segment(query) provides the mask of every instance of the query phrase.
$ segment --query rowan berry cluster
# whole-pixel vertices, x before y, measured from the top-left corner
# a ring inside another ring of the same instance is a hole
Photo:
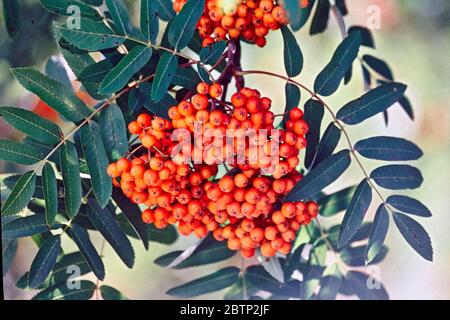
[[[283,7],[277,3],[280,1],[266,0],[206,0],[205,10],[197,26],[199,33],[203,40],[203,46],[205,47],[215,42],[228,39],[226,38],[235,39],[241,38],[250,43],[254,43],[260,47],[264,47],[266,43],[266,36],[270,30],[277,30],[283,25],[287,25],[289,22],[287,14]],[[180,12],[187,0],[174,0],[173,7],[176,12]]]
[[[140,142],[129,156],[109,165],[108,172],[114,182],[132,202],[149,207],[141,213],[144,223],[152,223],[161,230],[171,224],[178,224],[178,230],[183,235],[194,234],[201,239],[211,232],[217,241],[227,241],[230,250],[240,250],[244,257],[252,257],[259,247],[263,256],[270,257],[277,253],[288,254],[297,231],[302,224],[307,224],[319,213],[316,202],[282,202],[283,198],[303,176],[296,169],[299,161],[299,151],[306,146],[305,135],[309,129],[299,108],[290,110],[285,130],[275,129],[270,99],[262,96],[257,89],[244,88],[233,94],[230,103],[222,101],[222,87],[218,84],[198,83],[196,93],[168,110],[169,120],[141,113],[128,127],[129,133],[139,136]],[[253,144],[271,159],[272,152],[276,150],[276,161],[270,174],[265,173],[271,162],[252,161],[251,155],[257,152],[251,148]],[[220,164],[229,170],[221,178],[217,177]],[[173,139],[179,129],[185,133],[182,140]],[[250,132],[254,133],[250,140],[243,139],[244,143],[237,143]],[[224,143],[231,136],[233,143],[224,147]],[[242,151],[243,156],[241,163],[237,155]],[[194,157],[196,153],[201,155],[200,161]],[[266,134],[260,134],[260,130],[266,130]],[[210,129],[215,135],[208,135]]]

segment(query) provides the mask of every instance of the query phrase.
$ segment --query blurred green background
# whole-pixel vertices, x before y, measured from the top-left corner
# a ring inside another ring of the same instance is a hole
[[[375,51],[365,47],[361,53],[370,53],[388,62],[392,67],[396,80],[408,84],[407,93],[414,107],[416,119],[413,123],[398,105],[389,109],[390,124],[386,127],[380,115],[355,128],[348,128],[353,141],[376,135],[394,135],[404,137],[416,142],[424,149],[425,156],[417,163],[426,179],[421,188],[408,193],[422,201],[432,210],[434,217],[419,220],[431,235],[435,254],[433,263],[426,262],[411,249],[395,229],[393,222],[386,242],[391,251],[379,267],[370,267],[366,270],[382,280],[392,299],[450,299],[450,279],[449,275],[450,253],[449,175],[450,153],[449,135],[450,67],[450,0],[347,0],[350,14],[345,18],[347,25],[366,25],[374,8],[380,8],[380,28],[373,31],[377,47]],[[0,26],[0,105],[12,105],[32,109],[36,107],[36,98],[23,90],[14,80],[8,69],[13,66],[32,66],[42,70],[48,58],[57,52],[51,33],[52,15],[44,11],[35,0],[22,0],[22,29],[15,39],[9,39],[5,31],[3,17]],[[134,299],[167,299],[164,293],[167,289],[218,268],[217,265],[181,271],[165,270],[152,263],[154,259],[164,253],[189,246],[196,239],[190,238],[181,238],[171,247],[152,243],[149,252],[144,251],[141,244],[135,241],[137,260],[133,270],[126,269],[107,245],[104,252],[107,274],[105,283],[120,289],[128,297]],[[311,87],[317,74],[330,58],[341,37],[334,19],[330,17],[329,29],[323,34],[312,37],[308,34],[308,25],[296,34],[304,55],[305,64],[301,76],[295,79]],[[272,32],[264,49],[243,44],[243,68],[265,70],[284,74],[282,54],[282,41],[280,32]],[[20,240],[18,253],[10,271],[4,278],[5,299],[28,299],[35,293],[14,289],[14,283],[28,268],[37,250],[32,240]],[[259,76],[250,76],[246,79],[249,86],[260,89],[263,94],[273,99],[275,110],[282,112],[284,105],[284,84],[280,80]],[[337,111],[344,103],[361,95],[363,91],[362,77],[357,67],[350,85],[341,87],[337,93],[325,100]],[[355,166],[341,180],[330,187],[330,191],[341,189],[362,179],[360,170]],[[0,138],[7,137],[21,139],[20,135],[0,120]],[[0,162],[0,174],[19,172],[23,169]],[[369,170],[378,164],[372,161],[363,161]],[[138,1],[128,1],[131,7],[138,11]],[[336,221],[322,218],[321,222],[326,226]],[[221,298],[223,293],[217,293],[207,298]],[[371,218],[376,208],[374,204],[367,218]],[[95,243],[100,247],[101,239],[94,239]],[[65,246],[73,246],[66,238]],[[232,263],[240,264],[240,259],[236,258]],[[309,99],[303,94],[302,103]]]

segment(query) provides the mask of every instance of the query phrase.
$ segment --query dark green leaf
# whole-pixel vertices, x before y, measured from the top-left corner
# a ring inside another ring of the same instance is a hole
[[[74,54],[67,50],[60,48],[61,53],[71,69],[78,78],[79,79],[82,72],[85,69],[89,66],[96,63],[87,52],[79,54]],[[100,100],[106,98],[98,93],[99,82],[95,82],[81,80],[84,87],[91,97],[95,99]],[[55,33],[58,33],[58,29],[56,29]]]
[[[357,232],[361,226],[365,215],[370,205],[372,198],[372,191],[368,182],[365,178],[358,186],[355,191],[351,201],[347,209],[342,223],[340,232],[338,242],[339,247],[346,245],[353,237]]]
[[[2,271],[3,277],[5,276],[8,271],[11,264],[16,254],[18,245],[18,241],[14,239],[15,240],[8,240],[4,239],[6,240],[2,240]],[[2,220],[4,219],[3,217]]]
[[[362,58],[365,63],[373,70],[387,80],[392,81],[394,80],[393,74],[389,66],[383,61],[373,56],[369,55],[364,55]]]
[[[349,34],[355,32],[360,32],[361,36],[361,45],[366,46],[371,48],[375,48],[375,45],[371,31],[368,28],[360,26],[351,26],[348,30],[348,32]]]
[[[125,234],[120,228],[113,215],[108,209],[109,208],[102,209],[94,199],[89,199],[88,214],[89,219],[96,228],[104,237],[116,252],[123,262],[131,269],[134,264],[134,251],[129,240]]]
[[[362,267],[369,263],[365,261],[365,256],[366,246],[362,245],[361,246],[351,247],[344,248],[341,253],[340,256],[343,262],[349,266],[354,267]],[[377,264],[383,261],[386,256],[387,256],[388,250],[386,246],[381,245],[377,254],[372,260],[370,264]]]
[[[253,287],[266,291],[283,295],[284,296],[298,296],[300,290],[300,286],[294,286],[290,283],[284,284],[276,280],[261,266],[251,266],[246,268],[244,276],[246,281]]]
[[[348,103],[339,110],[337,114],[337,118],[347,124],[352,125],[357,124],[377,114],[386,110],[401,98],[406,90],[406,86],[399,83],[392,82],[390,83],[384,84],[368,92],[359,98]]]
[[[326,276],[320,280],[321,287],[317,297],[318,300],[335,300],[339,290],[342,280],[340,277],[332,276]]]
[[[277,257],[265,258],[260,254],[259,253],[258,258],[262,267],[265,269],[268,274],[281,283],[285,283],[285,277],[283,269],[280,262],[279,258]]]
[[[288,194],[283,201],[299,201],[309,199],[321,191],[326,187],[335,181],[344,173],[351,163],[350,154],[349,150],[343,150],[329,157],[308,173]]]
[[[64,25],[56,26],[56,29],[60,31],[63,38],[76,47],[83,50],[94,51],[117,47],[123,43],[126,39],[126,37],[121,35],[116,34],[102,22],[97,22],[89,19],[81,18],[80,21],[80,29],[71,29]]]
[[[330,8],[330,4],[329,0],[318,0],[316,10],[311,23],[310,34],[311,35],[313,35],[321,33],[325,31],[327,27],[329,18]]]
[[[157,1],[151,0],[141,0],[140,17],[140,28],[143,35],[148,41],[154,44],[156,43],[157,38],[159,30],[159,23],[157,14],[158,12],[158,8]]]
[[[175,85],[194,91],[196,90],[196,85],[201,81],[199,77],[197,72],[192,68],[186,68],[178,67],[175,75],[172,80],[172,84]]]
[[[418,222],[406,215],[399,213],[394,212],[393,215],[394,221],[397,227],[404,238],[414,250],[418,253],[425,259],[429,261],[433,261],[433,250],[430,237],[426,231]]]
[[[189,43],[194,34],[198,21],[202,15],[205,7],[205,0],[191,0],[186,3],[181,11],[173,20],[169,28],[168,35],[168,39],[170,43],[176,50],[180,50],[186,47]]]
[[[3,225],[2,230],[2,237],[5,239],[14,239],[23,237],[27,237],[35,234],[42,233],[48,230],[47,224],[45,220],[45,216],[41,215],[34,215],[16,219]]]
[[[98,279],[103,280],[105,276],[105,270],[104,265],[100,257],[91,241],[87,232],[83,228],[76,224],[72,224],[72,225],[67,231],[70,236],[75,242],[80,250],[80,251],[90,268],[94,273]]]
[[[121,60],[105,77],[100,85],[99,92],[102,94],[111,94],[116,92],[123,88],[133,76],[143,68],[147,64],[151,57],[152,53],[152,49],[148,47],[144,46],[136,46],[126,55]]]
[[[304,8],[300,8],[299,4],[300,4],[298,0],[284,0],[283,2],[286,9],[288,13],[290,20],[290,24],[293,30],[297,31],[304,26],[308,19],[310,15],[315,2],[315,0],[308,1],[308,5]]]
[[[93,6],[97,6],[97,7],[102,5],[103,4],[103,0],[80,0],[83,2]]]
[[[286,259],[283,266],[284,275],[286,280],[290,280],[290,279],[296,269],[297,270],[300,266],[302,257],[302,253],[304,249],[304,244],[303,244],[296,247],[298,248],[293,249],[289,255]]]
[[[128,34],[131,29],[132,29],[132,25],[126,8],[124,2],[121,0],[105,0],[105,3],[116,27],[119,32],[119,34],[124,35]]]
[[[242,276],[241,276],[236,283],[229,288],[226,292],[224,296],[224,300],[244,300],[254,295],[257,291],[257,289],[252,286],[247,282],[245,282],[245,289],[244,286],[244,281]]]
[[[366,158],[389,161],[399,161],[416,160],[420,158],[423,154],[419,147],[413,143],[407,140],[402,138],[384,136],[374,137],[358,141],[353,148]]]
[[[61,240],[60,236],[52,236],[43,243],[33,261],[31,265],[29,276],[29,284],[31,288],[36,288],[42,283],[43,283],[55,265],[58,254],[61,247]]]
[[[361,41],[361,37],[359,33],[353,33],[348,35],[338,47],[333,55],[330,62],[327,65],[320,73],[317,77],[314,84],[314,90],[318,95],[328,96],[332,94],[336,91],[345,75],[352,65],[353,61],[356,59],[359,49]]]
[[[422,173],[416,168],[408,165],[387,165],[375,169],[371,172],[370,177],[381,187],[392,190],[413,189],[420,187],[423,181]]]
[[[407,114],[411,120],[414,120],[415,116],[414,117],[414,112],[411,104],[409,100],[405,95],[398,100],[398,102]]]
[[[328,126],[323,135],[318,145],[315,157],[313,162],[312,167],[315,167],[330,156],[332,155],[338,144],[341,136],[341,132],[339,128],[332,122]]]
[[[117,188],[113,188],[112,198],[122,212],[126,217],[134,230],[142,241],[146,250],[147,248],[148,250],[149,234],[147,230],[147,225],[142,221],[141,216],[141,211],[138,205],[132,203],[123,193],[121,189]],[[162,233],[167,230],[166,228]]]
[[[63,60],[61,57],[57,56],[51,56],[48,60],[45,67],[45,74],[49,77],[62,84],[67,88],[71,90],[73,89],[72,84],[67,72],[65,65],[63,64]]]
[[[0,159],[5,161],[25,165],[31,165],[35,164],[43,159],[44,157],[41,151],[35,147],[21,143],[5,139],[0,139]]]
[[[322,279],[320,279],[320,290],[317,296],[317,300],[335,300],[342,282],[342,275],[337,264],[334,264],[325,269]]]
[[[62,16],[67,16],[71,17],[71,16],[75,15],[96,20],[101,20],[101,17],[97,11],[89,6],[78,1],[74,0],[39,0],[40,4],[48,11],[55,14]]]
[[[101,206],[105,207],[109,201],[112,191],[112,182],[106,171],[109,164],[105,149],[102,142],[99,128],[97,123],[90,121],[81,128],[81,138],[83,151],[87,164],[91,178],[91,183],[95,197]]]
[[[128,144],[127,131],[125,121],[122,112],[116,104],[112,104],[106,108],[100,113],[100,117],[99,121],[100,131],[103,143],[110,161],[116,161],[120,158],[123,157],[128,150]]]
[[[90,115],[91,111],[73,92],[54,80],[48,77],[36,70],[29,68],[16,68],[11,70],[19,83],[25,88],[38,96],[45,103],[68,119],[74,122],[77,122]]]
[[[96,82],[101,83],[105,77],[114,67],[111,62],[112,61],[104,59],[98,62],[99,63],[94,63],[89,65],[81,71],[80,75],[78,77],[80,81],[85,82]]]
[[[411,214],[423,217],[431,217],[432,215],[429,209],[423,204],[419,201],[415,199],[406,196],[398,195],[392,195],[387,198],[387,203],[392,206],[396,209],[408,214]]]
[[[287,26],[282,26],[281,29],[283,37],[284,47],[284,62],[285,68],[287,75],[291,78],[299,75],[302,69],[303,65],[303,56],[300,48],[293,34]]]
[[[163,98],[166,93],[175,74],[178,63],[177,57],[168,52],[164,52],[161,57],[156,70],[151,92],[151,97],[154,102],[159,102]]]
[[[326,264],[327,247],[325,241],[321,240],[312,248],[310,255],[310,265],[315,266],[320,266],[324,267]]]
[[[189,282],[177,287],[175,287],[167,291],[167,294],[173,296],[186,298],[191,297],[195,297],[204,294],[212,292],[221,290],[230,286],[235,283],[238,279],[240,270],[235,267],[228,267],[219,270],[209,275]]]
[[[344,280],[341,287],[341,291],[344,291],[346,295],[350,295],[354,294],[358,296],[361,300],[388,300],[389,297],[383,285],[378,280],[358,271],[349,271],[345,276]]]
[[[178,238],[178,234],[176,230],[173,226],[169,226],[163,230],[155,228],[153,225],[148,225],[148,234],[149,240],[153,242],[157,242],[162,244],[169,245],[175,243]]]
[[[74,253],[65,254],[59,259],[57,261],[50,275],[46,280],[39,288],[44,288],[55,285],[62,284],[66,284],[68,279],[71,277],[84,275],[92,271],[89,266],[80,252],[72,252]],[[29,272],[24,273],[16,283],[16,287],[22,289],[29,289],[28,278]],[[80,268],[76,270],[77,274],[75,276],[73,267],[77,267]]]
[[[370,233],[368,242],[367,246],[365,250],[365,259],[366,263],[372,262],[379,254],[385,240],[389,226],[389,215],[384,204],[381,204],[378,208],[376,213]]]
[[[290,110],[299,106],[301,96],[301,92],[299,88],[295,85],[289,82],[287,82],[285,86],[285,94],[286,100],[284,114],[285,112],[285,116],[283,118],[282,126],[284,126],[284,123],[288,120],[289,116],[288,114]]]
[[[171,0],[152,0],[150,1],[154,1],[156,6],[159,18],[164,21],[168,21],[172,19],[175,15],[175,13],[173,9],[173,5]]]
[[[55,173],[51,164],[46,162],[42,171],[42,183],[44,195],[45,205],[45,219],[48,225],[52,225],[55,220],[56,214],[58,209],[57,207],[58,203],[58,199],[57,182]]]
[[[79,162],[77,151],[73,143],[68,142],[62,146],[59,153],[61,171],[64,185],[65,196],[64,199],[66,211],[68,215],[72,218],[76,216],[81,205],[82,193]]]
[[[210,236],[205,239],[189,257],[174,267],[174,269],[180,269],[192,267],[205,265],[225,260],[230,258],[235,255],[236,252],[228,249],[226,242],[220,242],[216,241]],[[154,262],[158,265],[165,267],[169,266],[183,251],[175,251],[157,258]]]
[[[321,124],[324,114],[324,108],[321,102],[315,100],[310,99],[306,103],[304,107],[304,120],[308,125],[309,129],[306,135],[307,144],[305,158],[305,167],[310,168],[313,163],[317,150],[320,137]]]
[[[36,179],[36,175],[34,171],[29,171],[20,177],[19,179],[12,189],[8,197],[3,203],[1,207],[1,213],[2,217],[7,216],[14,215],[18,214],[21,210],[25,208],[30,201],[35,189]]]
[[[100,288],[101,295],[104,300],[129,300],[123,294],[116,289],[110,286],[104,285],[103,284]]]
[[[174,98],[170,94],[166,92],[160,102],[155,102],[151,99],[150,94],[152,84],[148,84],[145,87],[143,83],[140,87],[141,91],[142,89],[141,94],[145,94],[147,92],[146,98],[144,102],[144,107],[152,113],[156,115],[165,119],[168,119],[168,115],[167,111],[171,106],[179,104]]]
[[[356,187],[352,186],[344,189],[335,193],[326,196],[319,199],[318,202],[320,209],[319,214],[325,217],[329,217],[333,216],[338,213],[345,210],[349,205],[355,191]]]
[[[88,300],[93,296],[96,286],[93,282],[85,280],[81,280],[79,283],[81,288],[69,288],[66,283],[56,285],[48,288],[40,292],[31,299],[36,300]]]
[[[198,64],[197,65],[197,69],[199,76],[203,82],[205,82],[209,84],[212,84],[212,81],[209,73],[202,67],[200,63]]]
[[[226,41],[220,41],[201,49],[200,53],[199,54],[201,61],[205,64],[210,65],[214,65],[221,56],[226,48],[228,46],[227,45]]]
[[[66,282],[69,278],[74,276],[73,271],[73,266],[79,267],[79,275],[83,275],[91,272],[91,269],[83,256],[81,252],[72,252],[74,253],[65,254],[56,262],[55,266],[52,271],[51,276],[51,284],[57,284],[61,283]]]
[[[10,38],[14,38],[20,31],[22,27],[21,17],[21,13],[19,0],[3,0],[3,15],[7,31]]]

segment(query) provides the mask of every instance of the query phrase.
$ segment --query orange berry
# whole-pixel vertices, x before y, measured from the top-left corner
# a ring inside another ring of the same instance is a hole
[[[223,229],[219,229],[221,228],[217,229],[213,232],[213,236],[215,240],[220,241],[222,241],[226,239],[222,236],[222,233]]]
[[[289,111],[289,118],[293,121],[295,121],[301,119],[303,116],[303,111],[298,108],[294,108]]]
[[[279,252],[285,255],[287,255],[291,252],[292,246],[290,243],[285,242],[281,247],[281,248],[278,249]]]
[[[310,201],[306,203],[306,209],[309,215],[313,218],[317,217],[319,209],[317,203]]]
[[[142,131],[142,129],[137,122],[138,121],[133,121],[128,124],[128,131],[132,134],[140,134]]]
[[[255,228],[255,222],[249,219],[244,219],[241,224],[241,227],[244,231],[249,232]]]
[[[229,238],[227,242],[227,245],[230,250],[239,250],[241,247],[241,242],[239,238]]]
[[[285,222],[286,219],[284,215],[283,215],[281,211],[274,211],[272,215],[272,221],[276,224],[280,224],[284,222]]]
[[[128,159],[124,158],[120,158],[116,163],[117,170],[121,172],[127,172],[129,171],[131,167],[131,163]]]
[[[281,236],[284,241],[289,243],[295,240],[295,232],[293,230],[289,230],[282,233]]]
[[[281,208],[281,213],[285,216],[283,217],[289,218],[289,219],[294,217],[296,214],[296,208],[295,204],[291,202],[286,202],[288,203],[284,203]]]
[[[199,238],[203,238],[207,235],[208,231],[205,225],[200,225],[194,229],[194,234]]]
[[[241,254],[243,257],[248,259],[253,257],[255,253],[255,249],[253,248],[242,248],[241,250]]]
[[[276,251],[272,246],[270,242],[266,242],[262,244],[261,248],[261,252],[262,256],[267,257],[273,257],[276,253]]]
[[[210,96],[217,99],[218,98],[222,95],[223,92],[222,87],[221,85],[217,83],[213,83],[210,87],[209,92]]]
[[[136,121],[141,128],[145,128],[150,127],[151,123],[151,116],[147,114],[140,114],[137,118],[137,120]]]
[[[198,84],[196,88],[198,94],[205,95],[207,95],[209,92],[209,84],[204,82],[202,82]]]
[[[156,144],[157,140],[153,135],[144,135],[141,140],[142,144],[145,148],[150,149]]]
[[[202,110],[207,109],[209,102],[208,97],[204,94],[198,94],[194,96],[193,96],[191,100],[193,105],[195,109],[200,110]]]
[[[194,215],[202,211],[202,207],[203,207],[200,201],[198,200],[193,200],[187,205],[188,207],[188,212],[190,215]]]
[[[110,177],[115,178],[116,178],[120,176],[120,172],[117,167],[117,165],[116,163],[112,163],[108,165],[107,169],[107,173]]]
[[[268,240],[273,240],[277,238],[279,232],[278,231],[276,227],[272,226],[269,226],[265,228],[265,238]]]
[[[245,193],[245,199],[248,203],[255,204],[260,200],[261,195],[257,189],[253,187],[251,188],[249,188]]]
[[[233,226],[229,225],[228,225],[223,229],[222,234],[222,236],[226,239],[234,238],[235,234],[235,228]]]
[[[153,210],[149,209],[147,209],[143,211],[141,215],[142,221],[147,224],[149,224],[153,223],[155,219],[154,215]]]
[[[261,242],[264,238],[264,230],[262,228],[258,227],[250,231],[250,237],[253,241],[257,242]]]
[[[227,176],[223,176],[219,181],[219,187],[221,191],[226,192],[231,192],[234,188],[234,182],[232,177],[225,175]]]
[[[143,165],[134,165],[130,170],[130,174],[136,179],[142,179],[145,171],[145,166]]]
[[[309,128],[305,121],[303,120],[298,120],[294,122],[293,131],[299,136],[303,136],[308,132]]]

